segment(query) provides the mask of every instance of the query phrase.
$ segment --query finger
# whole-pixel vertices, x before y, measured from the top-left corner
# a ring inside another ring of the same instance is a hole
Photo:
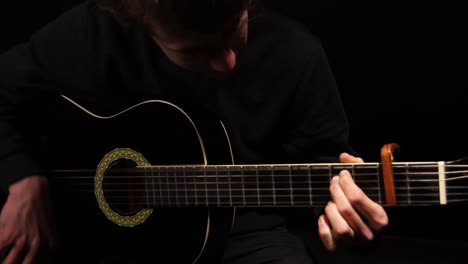
[[[332,237],[337,241],[343,241],[350,240],[354,238],[354,231],[340,213],[335,203],[332,201],[328,203],[325,209],[325,214],[331,229]]]
[[[5,258],[3,257],[6,256],[10,250],[12,245],[11,233],[9,234],[3,231],[0,231],[0,260]]]
[[[20,263],[19,258],[20,260],[21,255],[23,252],[25,248],[26,242],[26,236],[21,236],[16,242],[8,254],[3,263],[4,264],[13,264]]]
[[[338,176],[333,177],[330,186],[330,191],[333,200],[337,208],[339,214],[359,237],[363,237],[368,240],[373,239],[373,233],[370,229],[364,222],[360,216],[353,207],[353,206],[348,199],[349,199],[342,188],[340,182],[341,174],[339,178]],[[352,190],[356,192],[361,190],[353,183],[356,190]]]
[[[388,224],[388,217],[385,211],[382,206],[376,203],[369,198],[356,184],[352,178],[350,172],[345,170],[340,172],[339,182],[340,188],[347,200],[351,205],[365,220],[367,224],[365,226],[369,225],[372,230],[380,230]],[[343,200],[342,194],[338,194],[338,199],[345,203]],[[359,227],[362,227],[360,223]]]
[[[345,163],[362,163],[364,162],[362,158],[351,155],[348,153],[344,152],[340,154],[339,158],[340,162]]]
[[[23,264],[32,264],[34,261],[39,249],[39,239],[34,239],[31,243],[29,250],[22,263]]]
[[[318,220],[318,225],[319,235],[322,242],[326,249],[330,251],[334,251],[336,248],[335,240],[333,238],[330,226],[327,219],[325,215],[321,215]]]

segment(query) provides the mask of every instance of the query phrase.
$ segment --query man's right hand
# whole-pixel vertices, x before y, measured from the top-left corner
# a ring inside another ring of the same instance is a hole
[[[51,204],[48,187],[48,181],[45,177],[39,176],[32,176],[23,179],[13,184],[9,188],[9,194],[0,214],[0,259],[2,264],[14,264],[18,263],[29,264],[35,262],[40,250],[51,253],[55,246],[55,233],[51,209]]]

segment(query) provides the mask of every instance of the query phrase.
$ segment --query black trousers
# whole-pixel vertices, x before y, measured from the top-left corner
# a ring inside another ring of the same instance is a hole
[[[196,263],[199,264],[315,264],[306,248],[301,237],[290,232],[283,225],[272,229],[233,235],[230,237],[226,246],[222,263]],[[109,259],[99,262],[99,264],[142,264],[123,259],[118,258],[114,259]],[[152,263],[143,263],[146,264],[154,264]]]
[[[306,248],[301,237],[290,232],[283,225],[269,230],[265,230],[231,236],[226,247],[223,262],[223,264],[297,264],[313,264],[314,262]]]

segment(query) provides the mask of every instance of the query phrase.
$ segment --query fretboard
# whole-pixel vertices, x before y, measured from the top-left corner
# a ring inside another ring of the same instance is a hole
[[[358,186],[373,200],[379,204],[386,205],[385,190],[381,163],[371,163],[353,164],[334,163],[328,164],[240,165],[195,165],[155,166],[110,170],[104,177],[104,194],[109,204],[127,203],[128,199],[145,207],[302,207],[323,206],[331,199],[329,189],[330,179],[344,169],[349,170]],[[437,205],[468,201],[468,166],[451,164],[443,162],[393,162],[393,175],[397,206],[408,206]],[[94,176],[83,176],[83,171],[57,171],[59,175],[70,174],[59,178],[67,182],[67,189],[94,193]]]
[[[330,200],[329,187],[330,179],[344,169],[350,170],[357,185],[372,199],[378,203],[385,205],[384,186],[380,163],[350,164],[340,164],[302,164],[280,165],[220,165],[198,166],[156,166],[145,169],[146,185],[146,203],[152,207],[168,206],[173,207],[197,206],[276,207],[305,207],[322,206]],[[446,179],[465,175],[463,171],[448,172],[444,162],[429,162],[425,163],[393,163],[395,191],[398,205],[416,205],[445,204],[449,201],[464,200],[467,196],[465,186],[454,185]]]

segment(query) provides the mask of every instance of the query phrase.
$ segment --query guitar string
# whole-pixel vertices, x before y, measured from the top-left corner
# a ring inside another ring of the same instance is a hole
[[[169,169],[170,167],[173,171],[176,167],[182,171],[189,169],[187,168],[201,170],[203,169],[215,171],[217,170],[223,172],[224,167],[226,172],[228,171],[233,171],[252,168],[260,169],[269,168],[268,170],[262,170],[265,171],[289,170],[290,166],[294,170],[322,170],[327,171],[331,168],[336,170],[347,169],[376,169],[381,167],[381,165],[374,165],[358,164],[360,165],[343,164],[339,163],[338,165],[333,164],[331,165],[319,165],[315,164],[307,165],[308,164],[300,165],[282,165],[280,164],[264,165],[200,165],[196,164],[192,165],[176,165],[154,166],[122,168],[112,169],[114,171],[122,171],[155,170]],[[392,169],[437,169],[441,166],[437,164],[427,164],[429,165],[421,164],[401,164],[399,165],[393,165]],[[95,169],[54,169],[49,172],[92,172],[97,170]],[[459,170],[459,172],[468,172],[468,165],[444,164],[444,168],[465,168],[465,170]]]
[[[203,177],[209,178],[222,177],[246,177],[250,176],[255,177],[254,172],[252,175],[248,174],[235,174],[211,175],[204,172],[200,172],[200,174],[186,175],[177,175],[178,172],[183,174],[186,170],[176,171],[165,172],[170,175],[140,175],[136,174],[122,175],[111,175],[107,174],[103,177],[110,178],[120,178],[124,177],[141,178],[160,178],[164,179],[168,177],[168,178]],[[321,173],[311,174],[307,173],[303,174],[299,174],[295,172],[296,173],[290,174],[278,174],[272,173],[266,174],[258,174],[258,177],[270,177],[273,175],[275,177],[288,177],[291,175],[294,177],[326,177],[331,178],[332,175],[323,175],[326,173]],[[396,176],[437,176],[440,174],[437,172],[394,172],[393,175]],[[461,176],[457,177],[446,178],[446,180],[461,178],[460,179],[468,178],[468,175],[465,175],[468,171],[447,171],[443,173],[446,175],[453,175],[462,174]],[[74,178],[93,178],[96,176],[87,174],[83,175],[77,174],[79,175],[73,175],[55,176],[53,177],[59,179],[63,178],[67,179]],[[375,177],[382,176],[381,174],[371,173],[355,173],[351,175],[354,177],[361,177],[370,176]],[[111,170],[110,171],[115,173],[117,171]],[[95,172],[95,170],[90,170],[90,172]],[[57,173],[59,172],[53,171],[53,173]],[[334,177],[337,174],[333,174]],[[146,172],[140,172],[143,173],[148,173]],[[54,174],[49,173],[50,175]]]
[[[187,169],[182,168],[178,170],[172,169],[161,169],[157,170],[151,167],[147,168],[139,168],[117,169],[112,169],[107,171],[118,172],[133,173],[150,172],[157,173],[161,172],[172,173],[183,173],[189,171],[195,171],[199,173],[213,173],[235,175],[234,172],[243,172],[245,175],[250,176],[248,173],[254,174],[258,172],[263,173],[277,173],[281,171],[291,171],[288,169],[263,170],[257,171],[237,169],[237,170],[232,169],[224,170],[217,168],[213,168],[203,167]],[[394,175],[412,175],[425,174],[434,175],[440,173],[437,171],[424,171],[420,170],[416,171],[406,171],[415,168],[394,168]],[[292,170],[292,175],[302,175],[298,172],[303,172],[307,175],[316,175],[330,174],[329,169],[322,169],[324,172],[318,172],[319,169],[311,169],[310,174],[309,173],[307,168],[298,169]],[[96,169],[81,169],[79,170],[52,170],[48,171],[49,174],[68,173],[95,173]],[[468,168],[465,170],[459,170],[445,171],[444,173],[448,175],[460,173],[468,174]],[[358,176],[375,175],[375,172],[357,172],[352,175]],[[347,170],[356,169],[364,169],[362,168],[346,168]],[[335,171],[332,175],[338,174],[338,170],[341,170],[341,168]],[[367,168],[365,169],[374,170],[378,168]],[[450,169],[450,167],[445,166],[445,169]],[[428,169],[430,167],[424,167],[424,169]],[[431,167],[435,169],[440,167]],[[399,171],[401,170],[406,170],[403,172]],[[262,176],[266,174],[258,174]],[[418,167],[417,169],[423,169]],[[290,173],[284,174],[289,175]]]
[[[289,207],[306,206],[325,205],[330,199],[319,201],[313,201],[312,203],[308,201],[302,201],[294,200],[295,206],[291,204],[291,200],[285,200],[281,201],[277,200],[273,202],[273,200],[269,202],[261,202],[260,204],[256,201],[252,201],[240,202],[241,201],[233,202],[228,202],[222,201],[218,203],[216,199],[211,201],[198,201],[198,205],[193,202],[188,204],[182,202],[180,203],[172,202],[174,203],[150,203],[150,204],[138,202],[108,202],[109,205],[114,206],[122,206],[131,204],[147,208],[150,207],[154,208],[159,206],[164,207],[172,206],[187,207],[207,206],[211,205],[230,206],[237,206],[241,207],[244,205],[252,205],[264,207],[265,206],[275,206],[283,204]],[[403,201],[396,202],[399,205],[440,205],[440,200],[427,200],[415,201],[411,200],[411,202]],[[468,201],[468,198],[448,200],[447,199],[447,203],[453,203],[451,204],[466,202]],[[382,203],[384,205],[386,204]]]
[[[194,197],[200,197],[200,199],[206,197],[230,197],[229,195],[213,195],[213,192],[242,192],[242,190],[252,194],[244,196],[247,197],[271,197],[278,196],[281,191],[288,192],[285,196],[290,197],[307,197],[314,196],[312,197],[328,196],[328,188],[323,188],[315,189],[313,193],[297,193],[303,191],[307,192],[310,190],[306,188],[295,188],[294,190],[295,194],[290,194],[289,192],[289,188],[276,188],[276,194],[272,196],[272,188],[265,189],[263,188],[253,189],[231,188],[217,188],[214,189],[186,190],[190,193],[203,193],[203,195],[193,196]],[[160,195],[164,198],[189,197],[193,197],[185,194],[184,195],[185,189],[167,189],[161,190],[155,189],[157,190],[156,194]],[[155,198],[155,195],[128,195],[122,196],[113,194],[119,192],[133,192],[140,191],[142,194],[146,189],[127,189],[123,190],[109,190],[103,191],[107,194],[109,193],[112,195],[106,195],[107,198],[130,197],[150,197]],[[415,193],[406,193],[407,188],[396,188],[397,193],[395,194],[399,197],[418,197],[439,196],[439,192]],[[376,188],[362,188],[365,193],[367,190],[367,195],[372,195],[377,196],[381,195],[380,189]],[[458,192],[450,193],[449,191],[448,196],[468,196],[466,193],[456,193]],[[90,193],[94,190],[71,190],[70,188],[69,192],[86,192]],[[419,188],[419,190],[435,190],[438,188]],[[449,187],[447,190],[454,189]],[[456,188],[455,191],[459,189],[461,188]],[[149,190],[153,192],[153,189]],[[236,195],[242,197],[242,195]]]
[[[244,191],[251,192],[257,192],[257,193],[249,196],[235,195],[212,195],[212,191],[219,193],[220,191],[231,192],[241,191],[243,189],[229,188],[226,189],[217,187],[218,188],[209,189],[189,190],[190,193],[203,193],[205,194],[192,196],[182,194],[188,191],[184,188],[172,189],[166,189],[162,190],[158,189],[149,189],[152,191],[157,190],[156,193],[161,196],[161,200],[166,199],[170,200],[171,199],[194,198],[201,201],[205,198],[207,199],[211,198],[248,197],[258,198],[259,196],[263,199],[281,197],[279,194],[271,195],[265,195],[265,192],[272,193],[272,188],[257,188]],[[438,191],[421,194],[407,193],[408,188],[404,187],[395,187],[397,198],[407,197],[410,198],[412,203],[426,203],[430,201],[426,200],[417,200],[415,198],[433,196],[438,197],[439,193]],[[288,197],[296,197],[292,199],[297,200],[298,197],[303,197],[309,199],[312,197],[330,197],[329,194],[316,194],[321,191],[324,192],[328,192],[328,188],[315,188],[313,194],[296,194],[300,190],[311,191],[306,188],[295,189],[296,193],[295,195],[288,194],[283,196]],[[374,188],[362,187],[363,191],[371,197],[381,198],[381,188],[372,187]],[[106,199],[123,198],[127,198],[131,197],[138,198],[148,198],[154,201],[158,197],[154,195],[144,196],[146,195],[131,196],[127,195],[123,196],[113,195],[106,195]],[[116,192],[125,192],[146,191],[146,189],[130,189],[128,188],[124,190],[105,190],[106,194]],[[448,192],[447,196],[457,196],[459,199],[447,199],[447,202],[459,200],[467,194],[461,193],[452,193]],[[409,190],[438,190],[438,187],[410,187]],[[468,186],[448,186],[446,191],[457,190]],[[289,190],[289,188],[282,189],[276,187],[276,191]],[[173,193],[177,193],[177,195],[170,195]],[[437,204],[440,200],[436,200]],[[371,189],[374,193],[370,192]]]
[[[182,182],[170,181],[168,182],[161,183],[161,185],[170,185],[175,187],[189,185],[209,185],[226,185],[231,186],[235,185],[248,186],[252,188],[256,188],[258,186],[264,186],[266,187],[275,185],[276,186],[282,185],[285,186],[304,186],[309,184],[309,181],[294,181],[291,185],[289,181],[262,182],[243,182],[245,183],[235,181],[225,182],[218,181],[218,182],[199,181],[191,182],[190,181]],[[143,186],[143,185],[147,187],[148,183],[142,182],[104,182],[104,185],[109,186],[120,186],[122,185],[136,187]],[[438,186],[440,180],[414,180],[409,182],[402,180],[395,180],[394,183],[432,183]],[[70,186],[78,186],[95,185],[94,181],[90,181],[86,182],[76,182],[62,183],[63,185]],[[367,188],[371,188],[382,189],[382,187],[367,187],[363,184],[375,183],[383,183],[380,181],[361,181],[363,180],[354,182],[358,184],[357,185],[361,184],[363,185],[359,187]],[[319,184],[328,186],[329,181],[311,182],[314,186]],[[446,188],[465,188],[468,186],[462,185],[450,185]],[[410,186],[411,188],[416,189],[422,188],[426,188],[429,186]],[[393,186],[396,188],[406,189],[409,186]],[[168,177],[164,179],[171,179]],[[447,183],[448,181],[444,181]]]
[[[183,182],[179,182],[180,177],[169,177],[171,176],[164,177],[146,177],[149,179],[157,179],[168,180],[160,183],[163,185],[169,185],[177,187],[180,185],[228,185],[240,185],[253,187],[257,188],[261,185],[265,186],[266,185],[270,186],[277,185],[285,185],[289,186],[290,182],[286,181],[276,180],[274,181],[262,179],[257,182],[255,177],[255,181],[251,178],[244,178],[244,182],[232,181],[221,181],[218,179],[229,178],[227,177],[234,178],[229,176],[216,177],[217,182],[203,181],[204,177],[195,176],[182,178]],[[404,179],[394,179],[394,185],[402,183],[406,184],[429,183],[440,184],[440,179],[414,179],[410,180]],[[109,182],[107,180],[104,184],[107,186],[113,186],[124,185],[128,187],[133,187],[141,185],[147,185],[147,182],[117,182],[113,181]],[[309,181],[309,178],[305,181],[296,179],[292,185],[294,186],[303,185],[307,185],[311,183],[315,185],[322,184],[329,184],[329,180],[317,180]],[[68,183],[61,183],[70,186],[75,186],[94,185],[94,178],[88,177],[84,178],[80,177],[79,179],[83,179],[87,180],[92,179],[93,181],[84,181],[79,182],[73,181],[68,181]],[[382,179],[368,180],[355,179],[355,182],[358,186],[371,183],[373,184],[377,183],[378,184],[382,183]],[[424,189],[429,187],[427,186],[407,186],[403,187],[395,186],[395,188],[408,189]],[[468,179],[468,176],[456,177],[458,178],[444,179],[445,183],[454,182],[457,180]],[[462,185],[451,186],[446,186],[447,189],[467,188]],[[113,177],[115,179],[128,180],[132,178]],[[67,180],[67,177],[61,177],[62,180]],[[370,188],[368,187],[362,186],[361,188]],[[438,187],[434,187],[434,189],[438,189]],[[371,187],[381,189],[377,187]]]
[[[153,179],[169,180],[165,184],[206,184],[266,184],[290,184],[289,180],[285,181],[277,180],[271,180],[271,176],[267,178],[269,176],[262,177],[258,176],[258,183],[256,176],[248,177],[239,175],[221,176],[205,176],[201,175],[187,176],[112,176],[106,176],[103,178],[108,180],[112,179],[127,180],[124,182],[112,182],[107,181],[106,184],[113,185],[111,184],[120,185],[118,184],[132,185],[147,184],[147,182],[128,182],[129,180],[144,179],[142,180]],[[63,176],[61,177],[54,177],[54,179],[59,179],[64,181],[73,179],[74,180],[81,180],[84,182],[68,181],[71,184],[94,184],[95,176]],[[438,183],[442,180],[432,178],[420,179],[404,179],[394,178],[393,183]],[[292,184],[309,184],[309,175],[294,175],[295,179]],[[356,184],[377,183],[381,183],[383,179],[363,179],[355,178],[354,181]],[[329,184],[330,180],[330,176],[321,176],[328,178],[325,180],[312,179],[320,176],[314,176],[310,177],[312,184]],[[468,179],[468,175],[451,178],[447,178],[442,181],[446,183]],[[205,179],[213,179],[211,178],[219,179],[216,181],[201,181]],[[233,178],[243,178],[243,181],[233,181]],[[275,175],[275,177],[290,177],[287,175]],[[230,181],[218,181],[224,178],[230,178]],[[307,176],[307,180],[300,180],[297,178],[303,178]],[[191,182],[186,180],[195,180]]]
[[[160,176],[152,176],[142,175],[144,176],[137,175],[133,175],[132,178],[142,178],[146,179],[149,178],[153,179],[157,178],[167,180],[171,179],[172,180],[180,178],[184,178],[185,181],[188,178],[197,179],[210,178],[214,177],[218,179],[226,177],[233,178],[245,177],[247,180],[251,175],[246,174],[242,175],[233,174],[218,176],[220,175],[189,175],[181,176],[176,174],[181,170],[177,170],[174,168],[181,168],[179,167],[172,167],[175,169],[169,171],[176,175]],[[403,173],[395,172],[394,175],[413,176],[438,175],[438,172],[407,172]],[[300,175],[294,174],[294,177],[325,177],[329,178],[329,175],[317,174],[310,174]],[[377,177],[381,175],[374,173],[355,173],[354,176],[358,177],[368,176]],[[414,179],[409,182],[417,182],[421,181],[428,182],[439,182],[438,179]],[[195,185],[195,186],[199,184],[208,185],[206,184],[212,185],[212,183],[208,183],[204,181],[195,181],[188,184]],[[271,170],[275,177],[289,177],[290,174],[284,175],[277,174],[278,170]],[[380,183],[379,178],[378,180],[366,181],[355,179],[356,184],[360,184],[366,182],[375,182]],[[174,185],[174,186],[182,184],[186,185],[188,183],[181,183],[175,181],[162,184],[169,185]],[[449,178],[444,181],[451,181],[459,179],[463,179],[468,178],[468,176],[460,176],[456,178]],[[158,193],[161,192],[181,191],[180,187],[179,189],[156,190]],[[136,185],[141,184],[145,184],[147,183],[130,183],[121,183],[133,188]],[[448,174],[455,175],[466,171],[449,171],[444,174]],[[465,186],[448,186],[447,189],[456,189],[465,188]],[[107,175],[103,176],[107,179],[112,178],[120,178],[124,177],[123,175],[119,176],[112,176]],[[94,176],[71,176],[77,178],[81,177],[85,179],[94,178]],[[406,187],[398,188],[396,189],[411,190],[415,190],[415,187]],[[126,172],[131,171],[135,171],[135,168],[130,168],[128,169],[123,169],[117,170]],[[401,182],[408,183],[408,180],[402,180],[394,179],[394,182],[397,183]],[[271,177],[271,175],[266,175],[260,174],[258,178],[267,177]],[[295,180],[295,184],[310,184],[310,182],[296,182]],[[318,184],[318,182],[324,182],[329,183],[329,180],[325,181],[314,181],[313,184]],[[420,189],[430,189],[430,187],[416,187]],[[128,188],[123,191],[137,191],[138,189],[133,190]],[[70,176],[62,176],[61,178],[66,179],[70,179]],[[275,184],[281,184],[285,182],[279,181],[275,181]],[[241,184],[238,182],[234,182],[230,181],[230,184]],[[204,170],[199,173],[206,174],[208,171]],[[218,181],[217,185],[222,184],[227,184]],[[433,190],[437,190],[439,188],[434,186]],[[264,189],[256,188],[260,191],[264,191]],[[249,183],[256,185],[255,181]],[[440,193],[436,192],[432,195],[437,195]],[[166,166],[165,167],[166,174],[168,170]],[[119,183],[107,183],[110,184],[121,184]],[[201,191],[206,192],[203,188],[201,188]],[[217,188],[212,190],[221,191]],[[316,187],[313,191],[318,191]],[[164,170],[158,170],[159,173]],[[177,197],[175,197],[168,197],[173,199]],[[380,195],[380,192],[375,195]],[[112,196],[107,198],[112,199]],[[150,190],[154,192],[153,188]],[[233,168],[231,171],[235,171]],[[184,169],[183,172],[187,172]],[[374,189],[380,189],[374,187]],[[364,188],[364,189],[368,190],[368,188]],[[256,198],[259,195],[255,195]],[[307,195],[308,198],[311,195]],[[456,167],[461,167],[459,166],[453,166]],[[207,168],[205,167],[199,167],[202,168]],[[114,168],[112,171],[115,172]],[[149,168],[144,168],[147,170]],[[412,195],[414,199],[414,194]],[[152,197],[154,201],[154,197],[150,196]],[[218,196],[213,196],[218,198]]]
[[[290,195],[292,194],[283,194],[277,192],[275,196],[271,194],[266,195],[265,193],[259,194],[255,193],[244,195],[241,194],[242,191],[240,190],[231,190],[231,192],[238,192],[238,193],[227,195],[225,194],[215,195],[211,193],[196,196],[194,192],[190,191],[188,195],[180,195],[178,196],[172,195],[172,192],[163,192],[162,199],[158,199],[158,201],[165,200],[178,197],[183,198],[187,197],[190,198],[196,198],[196,200],[206,200],[206,198],[236,198],[249,197],[256,198],[259,196],[263,199],[271,198],[276,197],[276,198],[281,197],[293,198],[295,200],[301,200],[298,198],[304,198],[309,199],[311,196],[316,199],[325,197],[327,198],[331,197],[329,193],[317,193],[313,194],[305,193]],[[438,197],[440,193],[413,194],[401,193],[396,193],[396,197],[402,199],[407,199],[404,197],[415,198],[434,197]],[[144,198],[148,197],[155,198],[159,196],[148,195],[150,196],[136,194],[138,195],[105,195],[106,199],[113,198],[117,199],[118,198]],[[464,197],[468,198],[468,193],[454,193],[452,194],[448,194],[448,196],[455,196],[458,198]],[[380,193],[370,193],[366,195],[373,197],[380,195]],[[226,193],[230,190],[225,189]],[[422,201],[428,201],[426,200],[419,200]],[[273,193],[270,190],[269,193]]]
[[[239,191],[243,189],[229,188],[225,189],[219,188],[219,184],[217,188],[209,189],[205,189],[201,188],[198,192],[203,192],[205,195],[191,196],[187,195],[187,190],[183,188],[171,189],[165,189],[163,190],[150,188],[149,191],[161,195],[160,200],[167,199],[178,200],[180,195],[182,200],[183,199],[195,198],[200,197],[199,199],[205,198],[207,199],[214,198],[218,199],[223,198],[232,198],[232,196],[218,195],[213,195],[210,193],[215,191],[218,193],[221,191],[232,192]],[[432,196],[439,197],[438,187],[409,187],[396,187],[395,189],[397,197],[407,200],[410,198],[412,203],[428,203],[428,199],[422,200],[415,200],[421,196],[425,197]],[[320,197],[319,191],[328,192],[328,188],[314,188],[314,194],[300,195],[296,193],[300,190],[305,191],[311,191],[306,188],[295,189],[296,194],[293,195],[289,194],[285,197],[295,197],[291,199],[296,200],[303,197],[311,200],[311,196],[316,197]],[[256,189],[245,190],[248,192],[256,192],[256,194],[249,196],[259,199],[260,197],[263,199],[281,197],[279,194],[271,195],[265,195],[265,190],[270,193],[273,192],[271,188],[266,189],[256,186]],[[380,198],[382,195],[381,188],[375,188],[363,187],[362,190],[375,200]],[[114,194],[106,195],[106,199],[127,198],[131,197],[138,198],[147,198],[153,201],[157,200],[155,195],[144,196],[146,195],[132,196],[126,195],[122,197]],[[466,186],[448,186],[446,191],[449,191],[448,196],[453,196],[456,195],[459,200],[464,194],[450,193],[451,190],[456,190],[462,188],[466,188]],[[148,191],[145,189],[141,190],[137,189],[127,188],[124,190],[105,190],[106,194],[118,192],[123,192]],[[432,192],[421,194],[407,193],[408,190],[436,190],[436,192]],[[281,191],[281,188],[276,188],[277,191]],[[188,192],[195,193],[198,191],[188,191]],[[330,197],[327,193],[324,197]],[[238,197],[250,197],[240,195]],[[448,202],[453,201],[449,197]],[[171,193],[176,193],[176,195],[171,195]],[[175,204],[179,204],[181,202],[175,202]],[[199,183],[202,184],[206,186],[206,183]],[[304,184],[308,184],[306,182],[302,182]],[[290,191],[287,187],[286,190]],[[170,186],[175,184],[169,184]],[[407,199],[403,197],[408,197]]]
[[[108,204],[113,206],[120,205],[139,205],[143,207],[172,206],[183,206],[185,207],[211,205],[221,205],[240,206],[248,204],[260,206],[275,205],[285,204],[289,207],[296,207],[291,205],[291,199],[273,199],[273,196],[264,198],[263,196],[260,202],[258,202],[256,195],[252,201],[242,200],[246,197],[238,196],[233,197],[224,196],[225,200],[218,202],[217,197],[207,197],[210,199],[191,199],[196,197],[191,195],[189,203],[175,200],[159,201],[148,203],[144,202],[126,201],[118,201],[120,202],[105,200]],[[436,204],[440,205],[440,200],[436,199],[429,199],[418,200],[411,197],[411,201],[404,197],[396,200],[398,205],[421,205]],[[303,200],[298,199],[294,199],[294,203],[296,206],[315,205],[321,205],[325,204],[330,200],[330,196],[322,197],[322,200],[317,200],[310,201],[309,196],[302,196]],[[452,199],[447,199],[447,203],[451,203],[464,202],[468,201],[468,196],[462,196]],[[135,197],[130,197],[131,199],[135,199]],[[127,196],[125,199],[129,199]],[[94,205],[94,198],[93,203]]]
[[[157,192],[157,194],[162,193],[177,193],[179,194],[186,191],[191,192],[203,193],[206,191],[210,192],[223,191],[238,191],[257,192],[257,190],[261,192],[272,192],[272,188],[254,188],[250,189],[242,188],[219,188],[197,189],[199,190],[191,189],[166,189],[162,190],[153,188],[147,190]],[[422,187],[417,189],[412,187],[411,190],[428,191],[432,191],[436,190],[438,191],[419,194],[410,194],[413,195],[439,195],[438,189],[437,187],[431,188],[430,187],[424,188]],[[144,192],[148,189],[123,189],[121,190],[103,190],[107,193],[126,192]],[[66,191],[89,192],[94,192],[94,189],[66,189]],[[448,187],[447,190],[455,191],[468,188],[468,186],[464,186],[460,187]],[[382,190],[377,188],[360,188],[365,192],[377,191]],[[309,191],[309,188],[294,188],[293,190],[296,192],[301,191]],[[325,191],[328,192],[329,188],[318,188],[313,190],[315,192]],[[276,191],[289,191],[289,188],[275,188]],[[395,188],[396,191],[406,191],[408,188]]]

